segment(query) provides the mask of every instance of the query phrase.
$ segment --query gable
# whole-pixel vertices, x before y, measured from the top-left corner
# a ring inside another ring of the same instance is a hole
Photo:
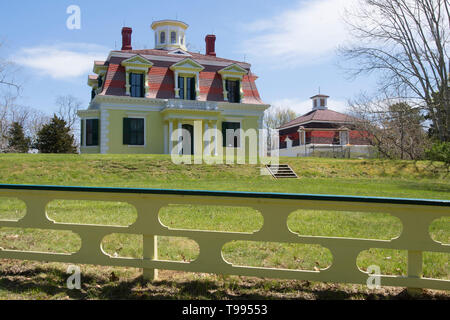
[[[198,72],[203,71],[204,67],[191,58],[186,58],[170,66],[170,69],[173,71],[177,70],[178,71],[191,71]]]
[[[242,79],[244,75],[245,75],[249,72],[248,71],[237,64],[235,63],[234,63],[230,65],[218,71],[218,72],[222,77],[223,78],[237,78]]]
[[[122,61],[121,64],[121,65],[125,67],[144,68],[149,68],[153,66],[153,63],[150,61],[139,55],[136,55],[132,57]]]

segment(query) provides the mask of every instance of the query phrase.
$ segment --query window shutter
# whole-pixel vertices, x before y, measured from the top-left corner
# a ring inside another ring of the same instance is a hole
[[[128,145],[129,143],[129,135],[130,129],[129,118],[123,118],[123,143],[124,145]]]
[[[195,82],[195,77],[191,77],[190,79],[189,77],[190,85],[190,98],[191,100],[195,100],[196,98],[196,90],[195,86],[196,80]]]
[[[81,133],[80,140],[81,138],[80,142],[80,146],[83,146],[84,130],[84,119],[81,119]]]
[[[184,99],[184,77],[179,76],[178,79],[178,86],[180,91],[179,92],[180,99]]]
[[[97,119],[93,119],[92,122],[92,144],[96,146],[99,144],[99,120]]]

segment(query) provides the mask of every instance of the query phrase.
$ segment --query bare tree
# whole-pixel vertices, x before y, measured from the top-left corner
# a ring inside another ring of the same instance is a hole
[[[404,101],[389,98],[377,99],[362,95],[357,99],[350,102],[350,111],[355,120],[354,125],[359,131],[367,134],[367,139],[380,153],[384,157],[392,159],[410,159],[412,160],[421,159],[430,143],[429,139],[426,133],[424,122],[425,119],[419,108],[410,106]]]
[[[268,150],[271,150],[274,146],[273,147],[272,142],[275,132],[275,130],[284,124],[288,122],[297,118],[297,114],[292,109],[288,108],[276,107],[273,106],[265,111],[264,116],[263,122],[264,128],[268,130],[267,141]]]
[[[77,112],[82,105],[82,101],[75,97],[71,95],[65,95],[63,96],[58,96],[56,99],[56,104],[58,107],[57,116],[62,119],[66,121],[68,127],[73,130],[76,122],[78,118]]]
[[[275,129],[288,122],[297,118],[297,114],[292,109],[288,108],[274,107],[273,106],[269,108],[269,109],[265,111],[264,118],[264,124],[266,128],[268,128]]]
[[[4,94],[11,96],[16,96],[16,97],[20,94],[21,88],[21,84],[15,79],[18,69],[18,67],[12,62],[4,59],[0,59],[0,91]],[[0,43],[0,49],[3,45],[3,43]]]
[[[346,19],[355,42],[340,49],[344,57],[354,62],[354,68],[349,68],[351,74],[355,76],[365,73],[375,72],[381,76],[379,83],[382,92],[389,92],[391,98],[399,98],[412,103],[416,103],[426,114],[432,122],[437,138],[441,141],[450,141],[450,98],[449,87],[450,13],[450,5],[448,0],[360,0],[359,6],[352,11],[347,13]]]
[[[56,104],[58,107],[57,116],[62,119],[66,121],[67,125],[70,129],[71,134],[73,134],[75,138],[75,143],[79,145],[80,129],[80,124],[78,120],[77,111],[82,107],[82,101],[72,95],[68,94],[69,95],[59,96],[56,99]]]

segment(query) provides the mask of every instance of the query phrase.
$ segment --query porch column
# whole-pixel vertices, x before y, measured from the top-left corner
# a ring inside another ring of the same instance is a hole
[[[195,120],[194,123],[194,164],[201,164],[202,162],[203,148],[203,121],[201,120]]]
[[[180,118],[178,121],[178,154],[181,155],[182,153],[182,124]]]
[[[168,126],[166,122],[165,122],[163,127],[164,141],[164,154],[169,154],[168,147]]]
[[[218,122],[217,120],[214,124],[214,155],[217,156],[218,154],[218,132],[217,128],[218,126]]]
[[[207,120],[205,123],[205,131],[204,136],[205,138],[204,143],[205,147],[204,154],[208,156],[210,156],[211,152],[210,151],[210,135],[208,129],[209,129],[208,122]]]
[[[169,122],[169,154],[172,154],[173,144],[172,138],[173,128],[173,122],[171,119]]]
[[[175,71],[174,74],[174,78],[175,90],[174,88],[175,92],[175,98],[180,98],[179,93],[180,90],[178,86],[178,71]]]

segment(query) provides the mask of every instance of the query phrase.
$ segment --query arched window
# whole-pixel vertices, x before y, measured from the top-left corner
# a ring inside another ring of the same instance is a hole
[[[165,43],[165,32],[164,31],[160,33],[160,43],[163,44]]]
[[[172,31],[170,35],[171,37],[171,44],[175,44],[176,42],[176,32],[174,31]]]

